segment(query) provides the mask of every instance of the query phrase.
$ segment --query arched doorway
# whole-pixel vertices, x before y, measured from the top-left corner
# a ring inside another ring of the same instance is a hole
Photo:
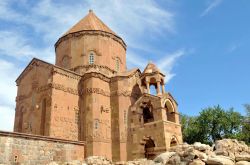
[[[178,145],[178,141],[177,141],[176,137],[172,137],[170,143],[170,147],[172,147]]]
[[[155,144],[153,140],[149,137],[146,141],[146,144],[144,145],[145,157],[145,158],[149,159],[153,159],[155,156],[154,147],[155,149]]]

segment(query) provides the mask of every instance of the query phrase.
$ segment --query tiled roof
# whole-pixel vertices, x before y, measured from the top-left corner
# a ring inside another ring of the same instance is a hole
[[[68,34],[77,32],[87,30],[94,30],[107,32],[116,35],[116,33],[114,32],[106,25],[96,16],[92,10],[89,10],[89,11],[88,15],[87,15],[76,24],[68,31],[64,34],[64,36]]]

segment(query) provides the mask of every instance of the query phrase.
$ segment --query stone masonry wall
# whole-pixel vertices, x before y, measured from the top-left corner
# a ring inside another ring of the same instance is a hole
[[[53,161],[62,162],[70,161],[75,160],[80,160],[80,161],[84,160],[84,142],[65,140],[48,137],[12,132],[6,132],[0,131],[0,164],[20,164],[31,165],[48,164]]]

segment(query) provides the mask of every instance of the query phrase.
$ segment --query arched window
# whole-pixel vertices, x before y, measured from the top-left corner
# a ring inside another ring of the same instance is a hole
[[[153,110],[153,108],[150,102],[148,103],[147,104],[146,102],[142,104],[141,109],[142,107],[142,111],[143,115],[142,113],[143,117],[144,123],[148,123],[154,121]]]
[[[176,117],[175,112],[172,102],[169,100],[167,100],[165,104],[166,113],[167,117],[167,120],[172,122],[176,122],[175,115]]]
[[[92,51],[89,56],[89,64],[94,64],[95,60],[94,57],[95,59],[94,54]]]
[[[116,71],[119,71],[120,69],[120,63],[119,58],[116,58],[115,61],[115,67]]]

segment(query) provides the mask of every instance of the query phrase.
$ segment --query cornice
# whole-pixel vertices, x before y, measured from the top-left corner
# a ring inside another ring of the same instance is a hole
[[[163,76],[161,77],[165,77],[166,76],[162,73],[157,71],[156,72],[148,73],[143,73],[141,74],[141,78],[148,76],[152,76],[157,75],[157,74]]]
[[[83,75],[89,70],[93,68],[94,69],[101,70],[103,69],[109,72],[111,76],[112,75],[116,73],[116,72],[117,71],[113,70],[106,66],[102,65],[99,65],[94,64],[90,65],[80,65],[76,67],[70,69],[74,72],[77,73],[78,73],[79,70],[80,72],[79,74]],[[81,71],[82,69],[86,69],[85,71]],[[97,70],[96,72],[98,72]]]
[[[140,73],[141,74],[139,69],[138,69],[133,72],[127,75],[125,75],[127,73],[124,73],[124,75],[120,74],[119,75],[115,75],[111,77],[111,82],[113,82],[125,79],[134,77],[139,78],[140,77]]]
[[[125,43],[122,39],[122,38],[118,36],[111,33],[99,30],[81,30],[83,31],[73,32],[75,33],[70,33],[64,36],[63,36],[60,38],[58,40],[55,44],[55,50],[59,44],[63,41],[64,41],[73,37],[80,37],[86,35],[99,35],[104,37],[108,37],[112,39],[122,45],[125,50],[126,50],[126,46],[127,47]]]
[[[94,72],[89,72],[84,74],[82,77],[82,81],[87,80],[85,79],[94,78],[92,77],[97,78],[98,78],[104,81],[109,83],[110,81],[110,77],[107,76],[101,73],[97,72],[92,71]]]
[[[81,76],[76,73],[69,70],[67,70],[60,68],[56,66],[55,66],[53,70],[53,74],[57,74],[70,78],[78,80],[82,79],[81,78]]]

